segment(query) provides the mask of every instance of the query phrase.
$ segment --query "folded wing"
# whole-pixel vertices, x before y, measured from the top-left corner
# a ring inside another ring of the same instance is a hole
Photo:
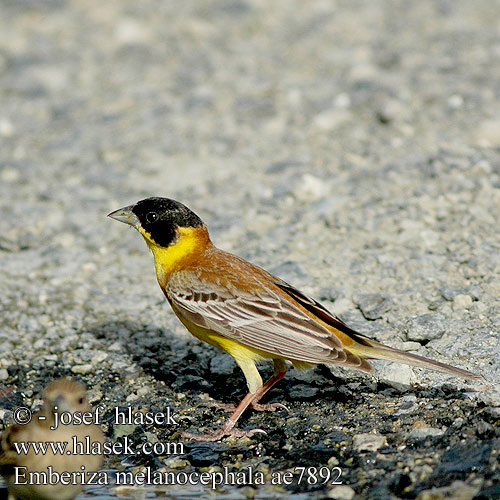
[[[220,334],[249,346],[286,359],[314,363],[330,363],[370,370],[368,363],[345,349],[341,341],[327,329],[270,287],[258,282],[252,292],[238,288],[233,284],[225,286],[204,280],[198,274],[188,271],[183,271],[171,276],[167,289],[167,295],[172,305],[179,313],[197,326],[215,331]]]

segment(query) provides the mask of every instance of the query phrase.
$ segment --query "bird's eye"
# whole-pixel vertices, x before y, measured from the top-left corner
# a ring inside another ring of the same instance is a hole
[[[157,221],[158,219],[158,214],[155,212],[150,212],[146,214],[146,221],[149,223],[153,223]]]
[[[83,396],[82,398],[81,396],[78,400],[78,404],[83,404],[84,400]]]

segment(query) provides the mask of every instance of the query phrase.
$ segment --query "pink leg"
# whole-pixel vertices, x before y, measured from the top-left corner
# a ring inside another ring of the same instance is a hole
[[[260,410],[275,409],[277,405],[259,405],[258,402],[266,392],[270,389],[285,376],[287,370],[286,365],[283,360],[274,360],[274,375],[254,393],[249,392],[245,397],[238,405],[233,413],[228,419],[222,428],[217,431],[200,435],[186,432],[182,434],[185,437],[198,441],[216,441],[225,436],[233,435],[237,437],[247,436],[251,436],[256,433],[266,433],[261,429],[256,429],[245,431],[235,429],[235,426],[240,416],[249,406]]]

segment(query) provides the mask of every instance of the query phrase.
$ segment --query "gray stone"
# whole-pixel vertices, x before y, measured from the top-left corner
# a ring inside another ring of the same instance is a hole
[[[220,375],[231,375],[233,372],[236,366],[233,358],[226,354],[218,354],[211,358],[210,363],[210,371],[215,374]]]
[[[322,287],[318,295],[319,300],[334,302],[335,301],[341,296],[342,292],[340,289],[332,287]]]
[[[423,341],[427,341],[439,338],[446,332],[446,322],[444,316],[439,313],[428,313],[411,318],[408,320],[403,331],[405,334],[407,340],[420,342]]]
[[[414,382],[416,381],[415,373],[411,366],[399,363],[385,363],[377,369],[378,377],[383,381],[396,389],[404,391]]]
[[[414,429],[410,431],[407,437],[407,440],[412,441],[417,441],[425,439],[429,437],[437,437],[443,435],[444,431],[440,429],[429,427],[420,427]]]
[[[453,301],[456,295],[462,294],[464,289],[458,287],[450,286],[445,286],[440,289],[440,292],[443,298],[444,298],[448,301]]]
[[[382,318],[384,314],[390,310],[392,306],[392,301],[389,295],[385,294],[361,294],[355,297],[355,302],[361,311],[364,317],[369,320],[374,320]]]
[[[313,387],[306,385],[297,385],[290,389],[289,394],[292,399],[303,400],[312,400],[317,396],[318,392],[318,388]]]
[[[295,281],[296,282],[303,282],[309,279],[310,277],[301,267],[298,263],[288,260],[270,268],[269,271],[273,274],[289,282],[293,285]]]

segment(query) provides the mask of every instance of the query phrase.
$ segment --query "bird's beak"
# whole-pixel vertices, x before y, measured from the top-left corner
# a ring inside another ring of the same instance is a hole
[[[132,210],[134,208],[134,204],[126,207],[119,209],[108,214],[108,216],[118,221],[131,225],[137,229],[140,225],[138,217],[134,214]]]

